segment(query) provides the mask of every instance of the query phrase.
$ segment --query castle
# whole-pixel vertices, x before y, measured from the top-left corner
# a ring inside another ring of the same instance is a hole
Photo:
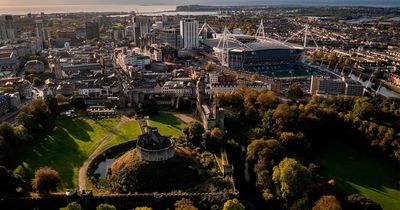
[[[140,135],[137,142],[136,149],[136,154],[141,158],[147,161],[151,162],[162,161],[167,160],[171,158],[175,155],[175,144],[173,140],[165,136],[161,136],[158,131],[158,129],[154,127],[146,126],[144,129],[144,134]]]
[[[204,75],[200,75],[200,76],[197,82],[196,89],[197,102],[196,103],[197,110],[196,111],[198,115],[204,126],[204,130],[210,130],[214,128],[218,128],[224,131],[224,110],[220,107],[217,99],[214,94],[208,95],[205,91],[205,86]]]

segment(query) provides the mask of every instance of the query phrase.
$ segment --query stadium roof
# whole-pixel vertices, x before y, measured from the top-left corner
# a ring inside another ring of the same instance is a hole
[[[244,46],[239,43],[238,42],[242,43],[248,47],[253,50],[261,50],[282,49],[303,49],[303,47],[302,46],[290,43],[284,43],[277,40],[272,39],[256,38],[251,36],[241,35],[240,36],[236,36],[234,37],[238,40],[237,42],[230,40],[228,42],[228,48],[232,50],[235,50],[235,48],[240,48],[236,50],[243,50]],[[201,40],[202,43],[212,48],[217,47],[219,42],[221,38],[217,38],[215,39],[211,39]],[[241,40],[245,40],[246,41],[241,41]]]

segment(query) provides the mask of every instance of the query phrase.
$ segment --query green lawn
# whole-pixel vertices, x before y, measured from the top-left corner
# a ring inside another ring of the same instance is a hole
[[[182,130],[186,125],[186,124],[180,121],[175,115],[171,114],[161,113],[160,113],[150,116],[149,125],[158,128],[161,135],[169,136],[173,136],[177,137],[183,135]]]
[[[348,146],[338,144],[336,145],[332,145],[329,149],[323,150],[321,156],[325,165],[323,172],[326,177],[335,179],[337,184],[336,187],[340,190],[352,193],[357,193],[365,195],[381,205],[386,210],[393,210],[400,209],[400,187],[398,182],[400,181],[400,169],[391,163],[385,160],[379,158],[370,153],[358,150]]]
[[[126,122],[120,126],[115,134],[114,133],[110,140],[105,146],[103,149],[104,150],[109,148],[112,146],[126,142],[132,140],[137,139],[140,134],[141,136],[141,130],[138,122],[136,121],[130,121]]]
[[[49,166],[57,170],[60,174],[62,178],[62,189],[73,189],[77,187],[79,168],[86,159],[92,153],[102,140],[115,125],[118,122],[119,118],[106,118],[102,119],[85,117],[60,117],[57,121],[57,125],[51,133],[37,143],[33,149],[24,153],[21,157],[20,165],[16,170],[20,170],[23,165],[25,174],[24,179],[29,182],[32,179],[34,171],[40,167],[45,166]]]

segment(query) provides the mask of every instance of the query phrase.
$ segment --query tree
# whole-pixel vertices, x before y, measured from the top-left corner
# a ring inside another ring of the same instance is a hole
[[[8,170],[3,166],[0,166],[0,197],[9,196],[14,196],[19,192],[20,192],[24,184],[24,182],[22,178],[18,175],[14,175],[12,171]]]
[[[198,208],[194,206],[193,202],[191,200],[183,198],[183,199],[176,201],[174,205],[175,209],[176,210],[198,210]]]
[[[301,197],[305,192],[311,183],[311,173],[308,168],[307,168],[292,158],[284,158],[278,165],[273,168],[273,173],[272,180],[274,181],[277,188],[277,193],[286,200],[297,197]]]
[[[60,210],[83,210],[80,204],[76,202],[71,202],[73,203],[69,203],[66,207],[60,208]]]
[[[95,208],[97,209],[95,210],[117,210],[115,206],[108,204],[101,204]]]
[[[377,203],[376,203],[367,197],[359,194],[351,194],[353,195],[349,195],[347,199],[349,209],[356,210],[382,210],[382,207]]]
[[[5,93],[13,93],[17,92],[15,88],[14,87],[10,87],[4,86],[6,87],[0,87],[0,91],[4,92]]]
[[[18,144],[18,137],[15,135],[14,128],[12,125],[6,122],[4,122],[0,124],[0,136],[2,136],[6,142],[10,145],[14,146]]]
[[[295,84],[291,84],[287,92],[287,97],[291,99],[298,99],[303,98],[304,94],[300,86],[301,85]]]
[[[312,210],[342,210],[341,204],[339,200],[334,196],[332,195],[324,195],[316,202],[314,208],[313,206]]]
[[[55,191],[60,183],[61,182],[61,178],[58,172],[55,170],[49,167],[42,167],[35,171],[34,179],[32,181],[32,188],[41,194],[48,194],[52,191]]]
[[[27,130],[30,133],[35,134],[41,132],[41,131],[53,128],[54,124],[54,119],[50,116],[47,105],[45,104],[43,100],[34,100],[29,103],[29,104],[24,106],[20,109],[20,113],[17,116],[18,123],[23,125]]]
[[[74,95],[70,100],[70,104],[76,109],[85,109],[86,107],[83,96],[78,96]]]
[[[373,77],[378,79],[382,79],[384,76],[384,72],[380,70],[377,70],[373,72]]]
[[[228,200],[224,203],[223,210],[245,210],[245,209],[244,205],[240,203],[238,199],[235,198],[235,199]]]
[[[56,117],[58,116],[60,112],[57,99],[52,95],[47,95],[45,98],[45,102],[49,109],[50,113],[52,117]]]
[[[148,207],[137,207],[132,210],[152,210],[152,208]]]
[[[245,118],[246,122],[247,122],[252,125],[254,125],[258,123],[259,121],[259,115],[257,109],[253,106],[249,106],[251,107],[248,107],[245,113]]]
[[[44,85],[43,81],[39,78],[38,77],[34,77],[32,81],[34,86],[40,86]]]
[[[368,98],[364,97],[361,97],[356,100],[354,104],[353,113],[360,118],[365,119],[367,119],[371,117],[375,114],[375,109],[374,105],[370,102]]]
[[[279,98],[277,97],[273,91],[266,91],[268,92],[264,92],[258,95],[257,100],[257,104],[260,108],[262,111],[266,111],[270,109],[275,109],[279,104]]]
[[[153,97],[149,97],[149,98],[144,100],[142,104],[141,102],[138,106],[138,112],[142,114],[150,115],[156,113],[158,110],[159,106],[158,106],[156,101]]]
[[[7,158],[10,154],[10,148],[11,148],[10,146],[2,136],[0,136],[0,163],[3,164],[6,162]]]
[[[296,114],[291,108],[288,104],[279,104],[277,108],[275,110],[273,114],[273,118],[275,119],[275,126],[281,130],[279,131],[289,130],[293,129],[297,120],[297,116]]]
[[[188,125],[184,130],[184,132],[187,136],[190,141],[195,142],[200,142],[202,138],[202,136],[205,131],[203,125],[198,121],[191,121]]]
[[[248,146],[247,149],[246,159],[249,161],[254,163],[260,161],[258,160],[268,161],[270,165],[274,165],[281,161],[284,156],[286,155],[286,151],[284,147],[276,140],[271,139],[269,140],[260,139],[252,141]]]
[[[218,141],[222,141],[223,137],[223,135],[222,131],[218,128],[213,128],[211,131],[211,138]]]
[[[246,108],[254,106],[257,101],[257,98],[259,94],[260,93],[253,89],[246,89],[244,93],[244,103]]]
[[[212,64],[206,64],[204,67],[205,72],[209,73],[215,70],[214,69],[214,68]]]
[[[66,102],[66,101],[65,97],[61,94],[58,94],[54,97],[56,98],[58,103],[62,103]]]

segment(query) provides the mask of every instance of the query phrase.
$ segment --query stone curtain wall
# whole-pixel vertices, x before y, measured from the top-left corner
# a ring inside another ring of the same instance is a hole
[[[36,208],[42,210],[51,210],[58,209],[61,207],[65,207],[68,203],[76,201],[76,202],[80,203],[85,210],[94,210],[100,203],[107,203],[116,206],[118,210],[129,210],[139,206],[146,206],[151,207],[155,210],[164,210],[168,208],[173,208],[174,203],[182,198],[186,198],[192,200],[196,206],[200,207],[207,206],[208,208],[214,204],[222,205],[226,200],[234,198],[238,196],[238,192],[218,192],[216,193],[150,193],[134,194],[112,195],[100,195],[94,196],[90,194],[86,195],[77,195],[73,196],[59,195],[54,195],[38,198],[40,197],[29,197],[11,198],[5,197],[0,200],[0,209],[15,210],[30,210]]]

